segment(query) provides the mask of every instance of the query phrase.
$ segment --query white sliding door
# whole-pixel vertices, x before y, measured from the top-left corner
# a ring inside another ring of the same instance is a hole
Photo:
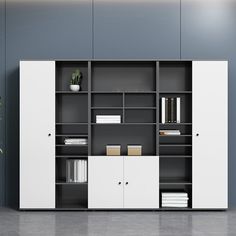
[[[228,63],[225,61],[194,61],[192,70],[193,80],[193,163],[193,208],[228,208],[228,123]]]
[[[119,208],[117,209],[123,208],[123,156],[90,156],[88,163],[88,208]]]
[[[159,157],[157,156],[125,156],[124,159],[124,208],[135,208],[154,209],[159,207]]]
[[[55,61],[21,61],[20,64],[20,209],[30,209],[55,208]]]

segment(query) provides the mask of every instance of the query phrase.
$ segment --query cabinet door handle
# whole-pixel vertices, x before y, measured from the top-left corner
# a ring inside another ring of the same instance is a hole
[[[196,133],[197,138],[199,135],[199,133]]]
[[[125,185],[128,185],[128,182],[126,182]]]
[[[121,185],[121,182],[118,182],[118,185]]]
[[[49,138],[51,135],[51,133],[49,133],[48,136]]]

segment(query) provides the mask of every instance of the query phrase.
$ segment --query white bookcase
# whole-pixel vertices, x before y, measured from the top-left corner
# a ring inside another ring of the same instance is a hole
[[[106,60],[57,60],[53,61],[20,61],[20,209],[82,210],[87,209],[148,209],[161,210],[228,209],[228,61],[210,61]],[[71,159],[86,160],[87,164],[88,182],[67,182],[66,175],[66,162]],[[162,98],[172,99],[180,98],[180,123],[173,121],[162,123]],[[187,208],[163,208],[161,202],[161,193],[185,191],[189,198]],[[79,68],[83,75],[81,86],[82,90],[78,92],[72,92],[69,88],[71,74]],[[121,123],[115,124],[96,124],[96,115],[121,115]],[[117,145],[121,145],[121,156],[106,156],[106,145]],[[127,156],[127,145],[142,145],[142,156]],[[63,141],[67,138],[79,138],[87,139],[88,143],[77,145],[66,145]],[[179,130],[181,135],[160,135],[159,130]]]

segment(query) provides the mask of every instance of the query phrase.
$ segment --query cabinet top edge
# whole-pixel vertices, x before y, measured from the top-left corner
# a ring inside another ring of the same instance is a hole
[[[202,61],[227,61],[228,63],[228,60],[224,59],[161,59],[157,58],[155,59],[38,59],[25,59],[19,60],[20,62],[23,61],[46,61],[65,62],[103,62],[173,62],[183,62]]]

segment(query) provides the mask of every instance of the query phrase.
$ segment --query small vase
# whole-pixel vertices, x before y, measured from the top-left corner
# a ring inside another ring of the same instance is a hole
[[[80,85],[70,85],[70,87],[71,91],[78,92],[80,89]]]

